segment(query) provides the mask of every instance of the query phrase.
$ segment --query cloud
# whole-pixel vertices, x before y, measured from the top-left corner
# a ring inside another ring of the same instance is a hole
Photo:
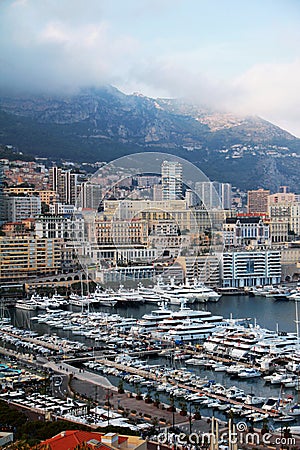
[[[82,87],[112,84],[127,92],[139,91],[149,96],[180,97],[204,106],[244,114],[258,114],[300,136],[300,59],[290,55],[284,62],[264,63],[260,54],[260,63],[248,63],[242,43],[204,38],[196,40],[192,31],[189,46],[184,40],[184,33],[188,33],[188,28],[173,30],[168,20],[170,13],[174,14],[174,0],[146,0],[122,2],[110,2],[106,0],[89,0],[88,5],[82,0],[45,0],[38,2],[34,0],[16,0],[9,2],[0,2],[0,63],[1,93],[20,92],[74,92]],[[294,41],[293,55],[298,53],[294,40],[299,40],[299,35],[291,31],[290,38],[285,37],[284,47]],[[176,0],[176,7],[185,8],[184,0]],[[155,28],[155,18],[160,19],[160,27]],[[191,7],[190,15],[194,15]]]
[[[285,63],[257,64],[238,76],[224,77],[213,75],[209,72],[196,70],[196,66],[188,65],[179,58],[149,63],[135,70],[135,78],[142,91],[152,95],[156,92],[161,96],[168,96],[185,98],[191,102],[208,107],[231,112],[241,115],[258,115],[270,121],[300,137],[300,59]]]
[[[300,136],[300,58],[296,58],[294,61],[283,63],[264,64],[256,65],[234,80],[232,83],[234,89],[239,92],[237,103],[228,106],[242,113],[247,113],[258,114]]]
[[[16,0],[6,12],[6,20],[2,20],[3,25],[1,34],[2,40],[1,65],[0,70],[2,91],[22,90],[37,91],[73,91],[82,87],[114,83],[118,78],[120,68],[126,72],[128,66],[132,64],[139,46],[138,42],[130,35],[115,32],[111,24],[100,15],[97,19],[90,17],[78,22],[78,10],[75,18],[71,21],[72,10],[68,16],[68,11],[50,9],[51,14],[47,15],[44,7],[35,12],[30,1]],[[64,21],[59,17],[68,17]]]

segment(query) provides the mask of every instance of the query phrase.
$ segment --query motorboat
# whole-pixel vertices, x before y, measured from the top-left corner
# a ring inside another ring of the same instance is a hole
[[[258,370],[252,368],[250,369],[245,369],[238,373],[238,377],[241,378],[256,378],[261,376],[261,372]]]
[[[260,422],[268,418],[269,416],[269,414],[267,413],[263,414],[265,413],[253,412],[255,413],[248,414],[246,417],[255,423]]]
[[[237,364],[234,364],[230,366],[226,369],[227,374],[232,375],[237,375],[241,372],[245,370],[246,370],[246,366]]]
[[[114,292],[114,299],[122,303],[136,303],[140,304],[145,302],[145,300],[138,290],[126,290],[123,285],[120,285],[118,290]]]
[[[266,400],[266,402],[262,405],[262,409],[267,411],[278,410],[278,408],[280,404],[280,398],[272,397],[271,397]]]
[[[298,403],[293,405],[292,405],[288,412],[289,415],[295,417],[299,417],[300,415],[300,404]]]
[[[266,400],[266,398],[248,394],[246,397],[245,402],[246,405],[249,405],[254,406],[263,404]]]
[[[212,368],[215,372],[226,372],[228,367],[224,364],[220,363],[217,363],[213,365]]]
[[[16,308],[19,309],[33,311],[35,311],[37,308],[38,307],[36,302],[34,300],[30,299],[31,300],[17,300],[16,304],[15,305]]]
[[[282,423],[295,421],[295,417],[294,417],[291,415],[283,414],[273,418],[273,422],[277,422]]]

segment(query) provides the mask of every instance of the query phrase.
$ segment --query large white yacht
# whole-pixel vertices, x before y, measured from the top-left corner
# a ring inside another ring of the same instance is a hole
[[[182,298],[189,303],[194,303],[195,297],[191,296],[179,295],[174,291],[170,289],[171,285],[165,285],[160,282],[152,288],[148,288],[141,285],[139,285],[138,289],[138,293],[142,296],[145,302],[150,303],[159,303],[163,301],[167,301],[170,305],[181,305]]]
[[[162,280],[162,278],[158,278],[157,284],[153,288],[154,292],[161,295],[167,294],[175,296],[186,299],[186,300],[195,299],[200,302],[205,302],[210,301],[217,302],[221,296],[221,295],[212,289],[206,286],[202,283],[194,281],[191,285],[188,280],[183,284],[177,286],[172,277],[170,284],[165,284]]]
[[[250,352],[252,354],[256,357],[259,356],[271,355],[276,356],[274,355],[279,355],[287,350],[297,349],[298,341],[297,336],[293,333],[287,333],[281,334],[267,335],[253,345]]]
[[[17,300],[16,305],[15,303],[15,308],[20,309],[33,311],[37,309],[37,304],[34,300],[30,299],[31,300]]]
[[[191,285],[188,283],[180,286],[172,292],[180,296],[185,296],[194,298],[198,301],[202,303],[209,301],[217,302],[220,298],[222,296],[212,289],[206,286],[203,283],[195,282]]]
[[[119,289],[115,292],[114,291],[114,296],[117,301],[124,303],[132,303],[130,302],[139,303],[143,303],[146,301],[143,297],[138,291],[134,290],[126,290],[123,285],[120,285]]]
[[[69,304],[73,306],[82,307],[89,305],[91,305],[92,301],[92,298],[88,296],[80,295],[73,293],[69,296]]]
[[[201,320],[202,322],[206,322],[212,324],[220,324],[223,320],[223,316],[212,316],[210,311],[195,310],[188,308],[185,301],[181,301],[181,306],[180,310],[173,312],[170,316],[159,323],[156,330],[158,333],[165,334],[170,330],[183,323],[183,321],[187,319],[192,320]]]
[[[163,301],[159,309],[153,311],[149,314],[144,314],[141,319],[138,320],[136,325],[131,328],[131,332],[135,334],[145,333],[146,332],[150,332],[156,329],[159,323],[163,320],[169,317],[173,312],[168,308],[166,303]]]
[[[164,336],[167,339],[177,341],[201,341],[210,336],[221,323],[207,322],[203,320],[199,319],[194,319],[188,318],[181,321],[181,323],[170,329]]]
[[[139,284],[138,289],[138,294],[141,295],[146,303],[160,303],[162,300],[162,296],[158,293],[157,293],[151,288],[146,287],[141,284]]]
[[[118,300],[117,298],[112,291],[103,291],[97,286],[95,291],[92,295],[94,302],[100,305],[105,306],[114,306],[117,304]]]

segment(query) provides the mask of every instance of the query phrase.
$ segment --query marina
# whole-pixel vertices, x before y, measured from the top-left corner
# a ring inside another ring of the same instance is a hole
[[[177,301],[167,301],[167,293],[162,301],[147,301],[141,294],[135,302],[125,300],[134,292],[121,287],[113,293],[97,289],[94,295],[102,298],[103,302],[93,301],[92,295],[73,295],[73,300],[55,295],[52,308],[49,301],[46,307],[24,308],[14,307],[3,311],[1,343],[8,355],[14,355],[20,362],[25,360],[32,364],[37,364],[48,373],[67,378],[71,387],[79,398],[75,405],[70,398],[74,393],[66,393],[60,398],[39,397],[41,393],[24,394],[23,384],[13,380],[2,384],[2,390],[9,384],[20,397],[13,399],[3,394],[4,401],[22,402],[23,408],[56,418],[63,416],[76,423],[106,426],[110,421],[137,431],[149,427],[148,410],[165,418],[163,424],[171,425],[173,408],[177,423],[187,423],[185,417],[217,418],[223,424],[231,417],[235,422],[242,421],[259,429],[267,424],[272,430],[285,425],[297,427],[300,423],[300,363],[297,310],[297,301],[279,301],[271,297],[255,295],[245,292],[241,295],[219,295],[218,301],[202,301],[172,294]],[[120,385],[130,399],[133,411],[139,409],[141,419],[135,421],[135,414],[129,414],[129,419],[125,418],[115,405],[108,417],[103,404],[97,400],[97,388],[106,389],[117,395]],[[17,302],[45,304],[45,297],[34,294],[28,299]],[[95,397],[93,411],[87,409],[86,391],[89,399]],[[117,301],[117,292],[126,299]],[[105,304],[105,296],[113,302]]]
[[[155,392],[168,404],[172,396],[179,407],[182,402],[190,404],[192,409],[200,407],[207,416],[216,415],[223,420],[230,413],[258,424],[269,418],[275,424],[284,422],[297,424],[300,419],[298,394],[299,390],[299,347],[296,334],[295,315],[295,301],[281,303],[267,297],[244,295],[224,295],[217,302],[205,303],[189,303],[183,298],[179,305],[173,305],[136,302],[108,307],[97,304],[81,306],[68,305],[66,309],[47,310],[11,309],[12,323],[3,323],[2,342],[20,351],[43,355],[48,358],[77,355],[71,365],[93,373],[100,373],[116,387],[122,379],[126,388],[134,397],[139,390],[145,396],[151,390],[153,396]],[[259,312],[259,321],[250,318],[250,309],[255,313],[256,307]],[[270,320],[274,320],[272,328],[266,327]],[[96,357],[95,350],[103,353]],[[234,312],[239,310],[240,320]]]

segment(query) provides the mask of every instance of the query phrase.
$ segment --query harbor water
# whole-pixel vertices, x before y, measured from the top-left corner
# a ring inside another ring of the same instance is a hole
[[[218,302],[196,303],[188,305],[191,309],[202,310],[207,310],[216,315],[221,315],[225,318],[243,318],[251,319],[250,323],[254,324],[255,322],[262,327],[272,330],[278,330],[284,332],[296,332],[295,315],[295,301],[281,301],[260,296],[236,295],[229,295],[227,296],[222,296]],[[141,318],[145,313],[149,313],[153,310],[158,308],[157,304],[153,303],[135,304],[131,304],[111,307],[96,307],[95,311],[104,311],[112,314],[115,313],[125,317]],[[34,323],[30,321],[30,317],[37,315],[37,311],[30,311],[11,308],[10,313],[14,325],[21,328],[29,328],[40,333],[50,333],[48,325]],[[70,337],[70,331],[57,330],[56,333],[62,336]],[[178,310],[180,306],[171,305],[169,309]],[[79,312],[80,308],[74,306],[70,308],[75,312]],[[79,339],[80,335],[75,338]]]
[[[222,296],[218,302],[196,303],[189,305],[192,309],[209,311],[213,314],[221,315],[225,318],[244,318],[251,319],[249,323],[256,323],[262,327],[273,330],[277,329],[283,332],[296,332],[295,315],[295,301],[276,301],[271,298],[243,295],[233,295],[231,296]],[[210,381],[221,384],[226,387],[235,386],[243,390],[247,394],[253,394],[265,397],[293,396],[297,395],[293,389],[286,389],[283,393],[280,386],[267,384],[263,378],[256,378],[244,380],[233,378],[222,372],[215,372],[206,368],[197,366],[186,366],[184,361],[174,361],[173,357],[151,356],[146,363],[157,364],[167,367],[179,368],[184,366],[190,371]],[[55,335],[82,342],[91,347],[95,345],[94,341],[79,335],[74,335],[71,330],[63,330],[63,328],[53,328],[46,324],[30,320],[30,318],[37,315],[39,311],[29,311],[11,308],[12,324],[19,328],[31,329],[41,334]],[[156,303],[145,303],[143,304],[130,304],[112,307],[96,307],[94,311],[102,311],[127,317],[139,318],[155,309],[159,309]],[[120,379],[113,376],[108,376],[111,382],[117,386]],[[91,395],[94,388],[87,385],[84,389]],[[80,308],[72,307],[73,312],[80,312]],[[178,310],[180,306],[171,306],[171,310]],[[130,390],[134,388],[126,383],[125,387]],[[167,401],[167,397],[162,399]]]

